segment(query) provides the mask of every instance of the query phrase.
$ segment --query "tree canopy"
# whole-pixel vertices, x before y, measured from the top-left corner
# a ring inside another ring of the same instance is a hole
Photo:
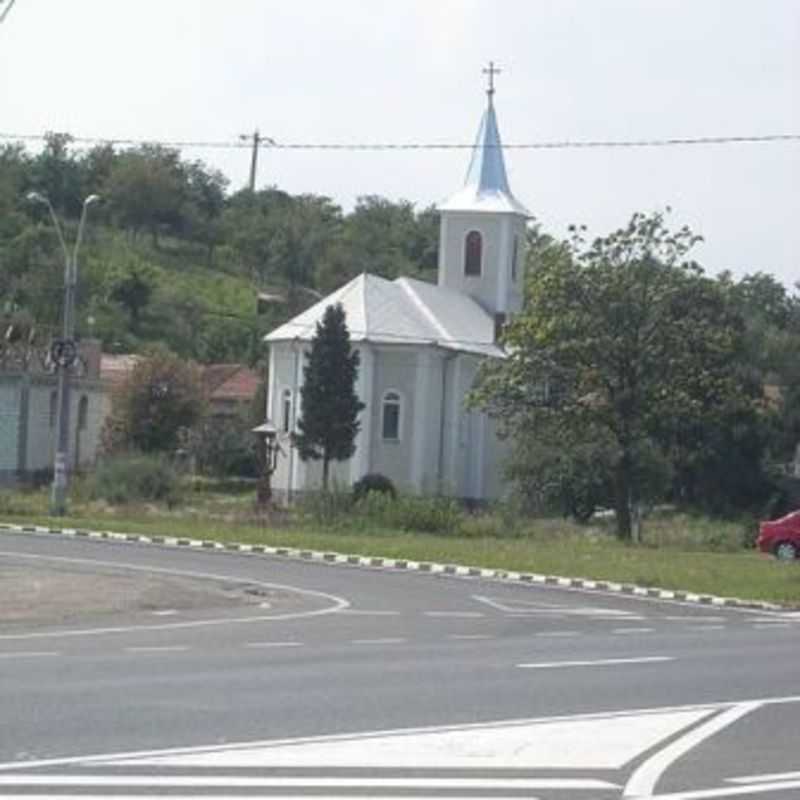
[[[626,227],[587,244],[577,229],[569,242],[547,243],[537,252],[528,277],[525,310],[510,323],[505,336],[509,358],[488,365],[475,396],[518,440],[562,442],[565,455],[578,452],[566,443],[581,443],[582,460],[597,464],[586,447],[603,456],[620,535],[629,539],[634,531],[632,512],[648,494],[664,495],[671,477],[677,494],[698,492],[697,481],[740,453],[749,470],[741,475],[743,485],[759,468],[761,443],[737,432],[752,429],[762,387],[742,370],[746,328],[741,313],[722,286],[708,277],[687,257],[697,238],[686,228],[670,231],[662,214],[635,214]]]

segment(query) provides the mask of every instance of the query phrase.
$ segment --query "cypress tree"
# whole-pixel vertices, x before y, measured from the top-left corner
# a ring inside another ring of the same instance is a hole
[[[330,460],[344,461],[355,453],[355,438],[360,428],[359,413],[365,406],[357,397],[354,388],[359,366],[359,353],[352,350],[345,312],[341,304],[327,307],[322,321],[318,322],[304,368],[304,382],[301,388],[302,414],[294,440],[302,460],[323,460],[323,488],[328,489]]]

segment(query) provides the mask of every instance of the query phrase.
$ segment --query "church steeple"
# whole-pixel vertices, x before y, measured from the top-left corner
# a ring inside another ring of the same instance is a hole
[[[509,187],[501,142],[494,105],[494,76],[501,71],[494,66],[494,62],[490,62],[489,67],[483,70],[489,75],[489,85],[487,91],[487,107],[482,117],[463,188],[439,206],[440,211],[481,211],[514,213],[530,217],[530,212],[514,196]]]
[[[526,223],[531,213],[514,196],[509,186],[494,104],[494,77],[500,72],[491,61],[483,73],[488,75],[487,106],[482,117],[463,187],[438,207],[441,213],[439,263],[439,284],[469,294],[489,312],[503,319],[521,307],[522,297],[521,267]]]

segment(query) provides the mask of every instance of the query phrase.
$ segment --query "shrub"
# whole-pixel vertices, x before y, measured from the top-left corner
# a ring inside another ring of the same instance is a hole
[[[171,507],[179,502],[180,496],[179,476],[174,468],[165,457],[140,454],[128,454],[104,459],[99,463],[95,473],[92,496],[115,505],[139,501],[165,502]]]
[[[464,517],[457,502],[449,498],[431,497],[401,496],[394,498],[387,494],[376,492],[370,492],[355,505],[356,516],[379,527],[400,529],[411,532],[449,534],[457,532]]]
[[[393,500],[396,496],[396,491],[393,483],[389,478],[379,473],[368,473],[353,485],[353,498],[357,502],[365,497],[371,492],[376,492],[391,497]]]
[[[303,493],[298,500],[297,505],[301,515],[309,517],[316,523],[329,528],[345,522],[348,514],[352,511],[353,501],[351,492],[344,489],[334,480],[330,488],[317,491],[308,491]]]

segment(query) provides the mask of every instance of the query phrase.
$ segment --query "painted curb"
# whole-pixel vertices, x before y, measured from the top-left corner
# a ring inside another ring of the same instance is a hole
[[[181,537],[136,534],[107,531],[27,525],[0,522],[0,531],[47,534],[122,542],[198,549],[285,558],[292,560],[384,570],[415,572],[522,584],[551,585],[566,588],[615,593],[625,595],[708,606],[770,611],[784,611],[784,606],[766,602],[642,586],[627,583],[502,570],[460,565],[418,561],[284,547],[230,543]]]

